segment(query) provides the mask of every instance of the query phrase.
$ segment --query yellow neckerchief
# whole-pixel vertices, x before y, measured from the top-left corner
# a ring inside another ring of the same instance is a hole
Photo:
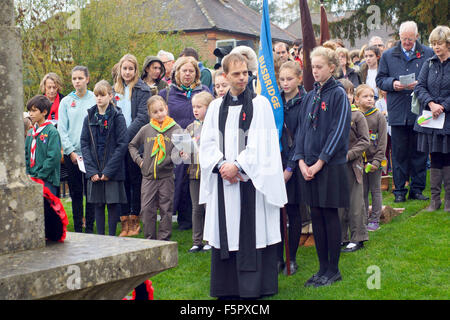
[[[351,106],[351,111],[358,111],[359,110],[357,106],[353,104]]]
[[[164,137],[163,133],[165,132],[175,125],[176,123],[171,117],[167,116],[166,117],[161,125],[160,125],[158,121],[154,119],[151,119],[150,124],[158,133],[153,146],[151,156],[156,155],[157,164],[161,164],[164,160],[166,155],[166,151]]]
[[[374,107],[370,109],[366,112],[364,112],[364,114],[366,117],[376,112],[377,110],[378,109]]]

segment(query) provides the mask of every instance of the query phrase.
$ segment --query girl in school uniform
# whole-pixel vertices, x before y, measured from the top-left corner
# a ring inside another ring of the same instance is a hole
[[[124,166],[124,156],[127,151],[128,140],[125,119],[120,109],[116,108],[112,103],[113,93],[111,85],[105,79],[96,84],[94,91],[97,104],[88,110],[88,115],[84,120],[83,128],[81,136],[81,149],[85,163],[87,182],[87,202],[95,204],[95,217],[97,229],[97,234],[105,235],[105,205],[107,205],[108,211],[108,219],[109,235],[113,237],[116,233],[116,227],[120,214],[120,204],[127,202],[126,194],[124,184],[125,175]]]
[[[296,256],[301,234],[302,226],[302,221],[300,212],[299,189],[299,169],[296,163],[292,158],[295,150],[295,134],[298,124],[298,116],[301,111],[301,102],[306,94],[305,88],[301,85],[302,77],[302,71],[298,63],[293,61],[288,61],[281,65],[278,78],[280,86],[284,109],[284,119],[283,130],[281,139],[282,149],[281,155],[288,198],[288,204],[285,205],[289,223],[288,232],[288,241],[290,264],[288,273],[288,269],[283,259],[284,225],[283,219],[280,219],[281,227],[282,242],[278,245],[278,272],[283,271],[285,275],[291,275],[297,272],[298,266],[296,260]]]
[[[302,102],[302,111],[299,115],[299,125],[296,136],[296,147],[293,159],[298,161],[301,173],[300,182],[300,192],[305,203],[310,206],[315,245],[319,261],[320,269],[304,285],[317,287],[329,285],[342,279],[338,266],[340,254],[341,230],[338,208],[349,207],[349,190],[346,167],[351,119],[351,108],[345,90],[333,76],[336,69],[339,64],[337,55],[333,50],[322,47],[316,47],[311,54],[312,68],[315,81],[314,88],[307,94]]]
[[[149,122],[147,110],[147,102],[151,95],[150,87],[139,77],[139,73],[138,62],[135,56],[129,54],[125,54],[114,68],[115,79],[114,88],[114,98],[117,105],[121,110],[126,122],[128,142],[132,140],[140,129]],[[125,189],[127,193],[127,203],[121,206],[121,214],[120,218],[122,230],[119,236],[131,236],[138,235],[140,231],[140,226],[139,217],[141,209],[140,203],[142,175],[139,167],[133,161],[128,152],[124,155],[125,161]]]

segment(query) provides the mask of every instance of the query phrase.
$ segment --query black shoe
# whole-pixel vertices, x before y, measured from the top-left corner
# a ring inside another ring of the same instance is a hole
[[[347,241],[344,241],[346,242],[341,242],[340,246],[341,244],[341,247],[345,247],[351,242]]]
[[[296,262],[294,261],[290,261],[290,275],[292,275],[296,273],[298,269],[298,266]],[[284,275],[288,275],[287,265],[286,265],[283,271],[283,273]]]
[[[285,267],[285,263],[282,261],[278,261],[277,266],[278,273],[282,273]]]
[[[348,246],[343,249],[342,248],[342,252],[353,252],[358,250],[364,247],[363,242],[360,242],[356,243],[352,243],[356,245],[349,247]]]
[[[315,285],[316,281],[318,281],[321,277],[322,276],[318,276],[317,273],[315,274],[309,279],[305,282],[304,287],[307,287]]]
[[[315,282],[314,287],[328,286],[334,283],[335,282],[343,280],[339,271],[337,273],[330,277],[323,276],[321,277]]]
[[[192,225],[185,225],[183,224],[178,226],[178,230],[188,230],[192,229]]]
[[[404,202],[406,201],[406,199],[405,195],[395,195],[394,203],[395,201],[395,203]]]
[[[414,193],[412,194],[410,193],[408,198],[410,199],[417,200],[422,200],[426,201],[430,199],[429,198],[425,196],[421,193]]]

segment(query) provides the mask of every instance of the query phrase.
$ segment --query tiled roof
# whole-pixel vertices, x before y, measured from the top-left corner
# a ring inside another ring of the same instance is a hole
[[[163,31],[182,31],[186,32],[193,31],[214,30],[253,36],[256,38],[260,36],[261,19],[261,15],[237,0],[160,0],[161,3],[177,3],[171,7],[169,14],[172,26],[169,30],[160,30]],[[273,40],[281,40],[291,42],[295,39],[294,35],[272,23],[271,32]]]
[[[383,25],[380,29],[376,29],[371,31],[368,36],[360,38],[355,38],[355,44],[351,47],[350,42],[348,39],[343,39],[346,48],[360,48],[370,40],[374,36],[380,36],[385,42],[391,37],[390,35],[396,32],[391,27]],[[298,38],[302,38],[301,19],[299,18],[289,25],[285,30],[289,32]],[[352,15],[353,11],[346,11],[344,15],[337,15],[334,13],[327,12],[327,18],[329,23],[334,22],[340,21],[341,19],[348,18]],[[316,25],[320,25],[320,13],[311,12],[311,17],[312,23]]]

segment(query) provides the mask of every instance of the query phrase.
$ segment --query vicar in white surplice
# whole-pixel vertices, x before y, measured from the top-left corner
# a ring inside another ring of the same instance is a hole
[[[230,84],[230,90],[224,97],[214,100],[210,105],[202,128],[199,159],[201,168],[200,203],[206,203],[204,238],[213,248],[211,255],[211,296],[221,298],[254,298],[276,294],[278,290],[277,253],[275,244],[281,242],[280,227],[280,209],[287,201],[279,145],[279,139],[270,102],[265,97],[255,94],[247,88],[248,75],[247,60],[240,54],[230,54],[224,58],[222,64],[226,78]]]

